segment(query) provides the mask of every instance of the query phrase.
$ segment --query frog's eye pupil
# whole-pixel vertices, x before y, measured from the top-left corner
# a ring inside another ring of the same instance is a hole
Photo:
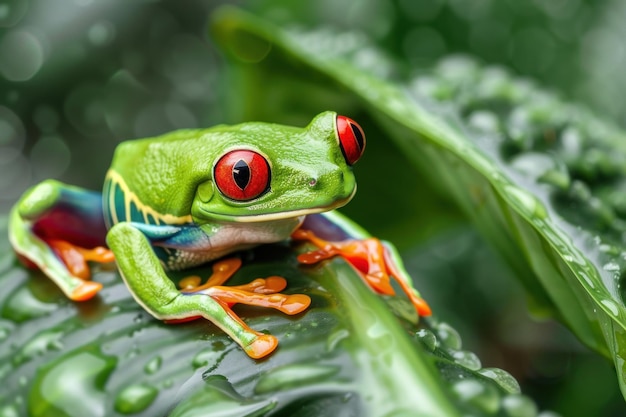
[[[365,146],[365,139],[363,133],[358,125],[354,124],[355,123],[350,123],[350,126],[353,133],[357,141],[358,147],[361,151],[361,153]]]
[[[233,179],[237,185],[243,192],[249,183],[250,179],[250,169],[247,163],[241,158],[233,167],[232,173]]]
[[[361,128],[356,122],[349,118],[344,116],[337,116],[336,122],[337,134],[341,150],[348,165],[352,165],[358,161],[362,155],[366,145],[365,136]]]
[[[254,151],[246,149],[229,151],[219,159],[213,170],[214,180],[217,187],[224,196],[232,200],[239,201],[248,201],[256,198],[267,192],[270,188],[271,173],[269,164],[265,157]]]

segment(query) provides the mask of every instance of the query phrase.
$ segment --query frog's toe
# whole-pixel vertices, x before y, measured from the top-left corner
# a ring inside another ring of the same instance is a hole
[[[287,282],[285,278],[278,276],[273,276],[265,278],[264,282],[264,286],[262,292],[268,294],[275,293],[279,292],[283,290],[287,287]],[[254,292],[259,292],[258,290]]]
[[[287,285],[287,282],[285,278],[277,276],[273,276],[266,278],[258,278],[251,282],[247,284],[236,286],[231,287],[239,290],[253,293],[258,294],[274,294],[279,292],[285,289]]]
[[[89,281],[83,281],[73,290],[69,297],[72,301],[85,301],[90,299],[94,297],[102,288],[102,284],[97,282]]]
[[[294,315],[302,312],[308,308],[311,303],[311,299],[309,296],[302,294],[294,294],[288,296],[283,300],[279,309],[282,312],[289,315]]]
[[[278,341],[277,338],[271,335],[262,334],[257,337],[248,345],[244,347],[245,352],[253,359],[260,359],[268,355],[274,351],[278,345]]]
[[[96,247],[92,249],[83,248],[63,240],[50,239],[46,242],[52,250],[59,256],[72,276],[84,279],[89,279],[91,275],[91,271],[87,261],[91,261],[101,263],[109,263],[114,261],[114,255],[109,249],[102,247]]]
[[[432,311],[428,303],[423,299],[412,291],[413,292],[407,293],[409,298],[416,310],[419,315],[423,317],[432,316]]]

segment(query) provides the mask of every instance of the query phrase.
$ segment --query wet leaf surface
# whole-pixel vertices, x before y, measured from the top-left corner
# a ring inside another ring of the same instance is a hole
[[[244,255],[244,267],[232,278],[232,284],[247,282],[255,278],[276,274],[289,278],[289,292],[305,292],[313,298],[312,308],[295,318],[249,307],[237,310],[252,327],[278,336],[280,348],[266,360],[254,361],[210,323],[200,320],[184,324],[168,325],[151,318],[133,299],[115,270],[100,268],[93,278],[105,284],[100,296],[85,303],[72,303],[39,272],[27,270],[17,263],[6,238],[6,221],[2,220],[0,248],[4,260],[0,272],[0,379],[4,388],[0,392],[0,415],[58,416],[202,416],[206,415],[261,416],[324,415],[359,416],[455,416],[469,411],[473,415],[515,416],[506,410],[519,394],[517,382],[502,369],[483,369],[476,355],[462,349],[461,338],[453,328],[432,318],[417,325],[406,300],[398,297],[384,299],[373,293],[349,265],[338,259],[313,268],[299,266],[295,258],[299,249],[286,244],[266,246]],[[207,267],[188,272],[207,277],[211,269]],[[523,398],[521,408],[531,400]]]
[[[450,57],[433,69],[417,71],[389,59],[362,34],[340,32],[324,29],[281,28],[232,10],[224,10],[215,20],[214,30],[234,60],[241,60],[247,49],[247,39],[268,43],[270,52],[255,66],[240,66],[244,88],[252,96],[269,94],[264,88],[273,77],[302,78],[301,85],[325,87],[342,101],[324,100],[322,93],[314,97],[312,108],[345,108],[355,112],[365,111],[410,160],[428,176],[436,188],[456,202],[484,235],[493,243],[513,266],[527,289],[536,313],[553,315],[563,321],[585,344],[614,360],[622,392],[626,392],[626,375],[623,365],[626,352],[626,311],[621,292],[626,250],[624,238],[625,216],[622,194],[626,171],[626,134],[608,122],[536,86],[529,80],[516,78],[501,68],[485,67],[465,57]],[[291,88],[272,94],[287,103],[303,90]],[[246,109],[246,114],[264,116],[269,110]]]

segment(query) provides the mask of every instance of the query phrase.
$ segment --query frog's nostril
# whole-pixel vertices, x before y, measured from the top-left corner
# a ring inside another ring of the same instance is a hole
[[[308,184],[310,187],[314,187],[316,186],[318,181],[317,180],[316,178],[310,178],[308,182]]]

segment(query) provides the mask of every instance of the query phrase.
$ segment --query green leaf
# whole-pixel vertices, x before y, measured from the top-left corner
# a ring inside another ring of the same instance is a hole
[[[510,415],[537,409],[529,399],[520,395],[518,383],[502,369],[483,369],[475,354],[463,350],[459,334],[451,327],[434,319],[422,320],[419,327],[408,301],[400,297],[384,298],[374,294],[352,268],[339,258],[315,267],[300,267],[295,256],[307,247],[282,244],[264,246],[245,254],[243,268],[228,282],[233,285],[276,274],[288,278],[288,292],[305,292],[313,298],[312,308],[296,317],[250,307],[236,309],[251,327],[276,335],[280,341],[279,349],[265,360],[253,361],[222,332],[204,319],[170,326],[152,318],[134,301],[116,270],[100,267],[92,278],[105,284],[100,296],[83,303],[70,302],[41,272],[28,270],[17,263],[7,241],[6,218],[0,216],[0,388],[0,416],[24,415],[66,417],[135,415],[140,416],[170,415],[178,417],[209,416],[315,416],[322,415],[405,416]],[[187,273],[208,277],[211,267],[204,267]]]
[[[527,288],[535,313],[557,315],[585,344],[614,359],[622,392],[626,395],[626,374],[623,364],[626,357],[626,310],[621,293],[626,250],[626,206],[623,191],[626,187],[626,134],[582,108],[570,104],[522,79],[517,79],[500,68],[483,67],[468,58],[452,57],[429,71],[416,71],[391,61],[360,34],[338,32],[326,29],[307,30],[277,27],[254,17],[229,9],[216,16],[214,31],[232,57],[240,61],[249,55],[249,44],[263,44],[264,55],[240,65],[242,84],[251,95],[244,101],[257,104],[261,97],[271,97],[268,106],[244,109],[247,117],[258,114],[264,119],[273,109],[295,119],[293,107],[284,105],[306,96],[312,101],[307,109],[340,109],[358,113],[364,110],[441,192],[453,199],[514,267]],[[326,91],[309,95],[315,89]]]

